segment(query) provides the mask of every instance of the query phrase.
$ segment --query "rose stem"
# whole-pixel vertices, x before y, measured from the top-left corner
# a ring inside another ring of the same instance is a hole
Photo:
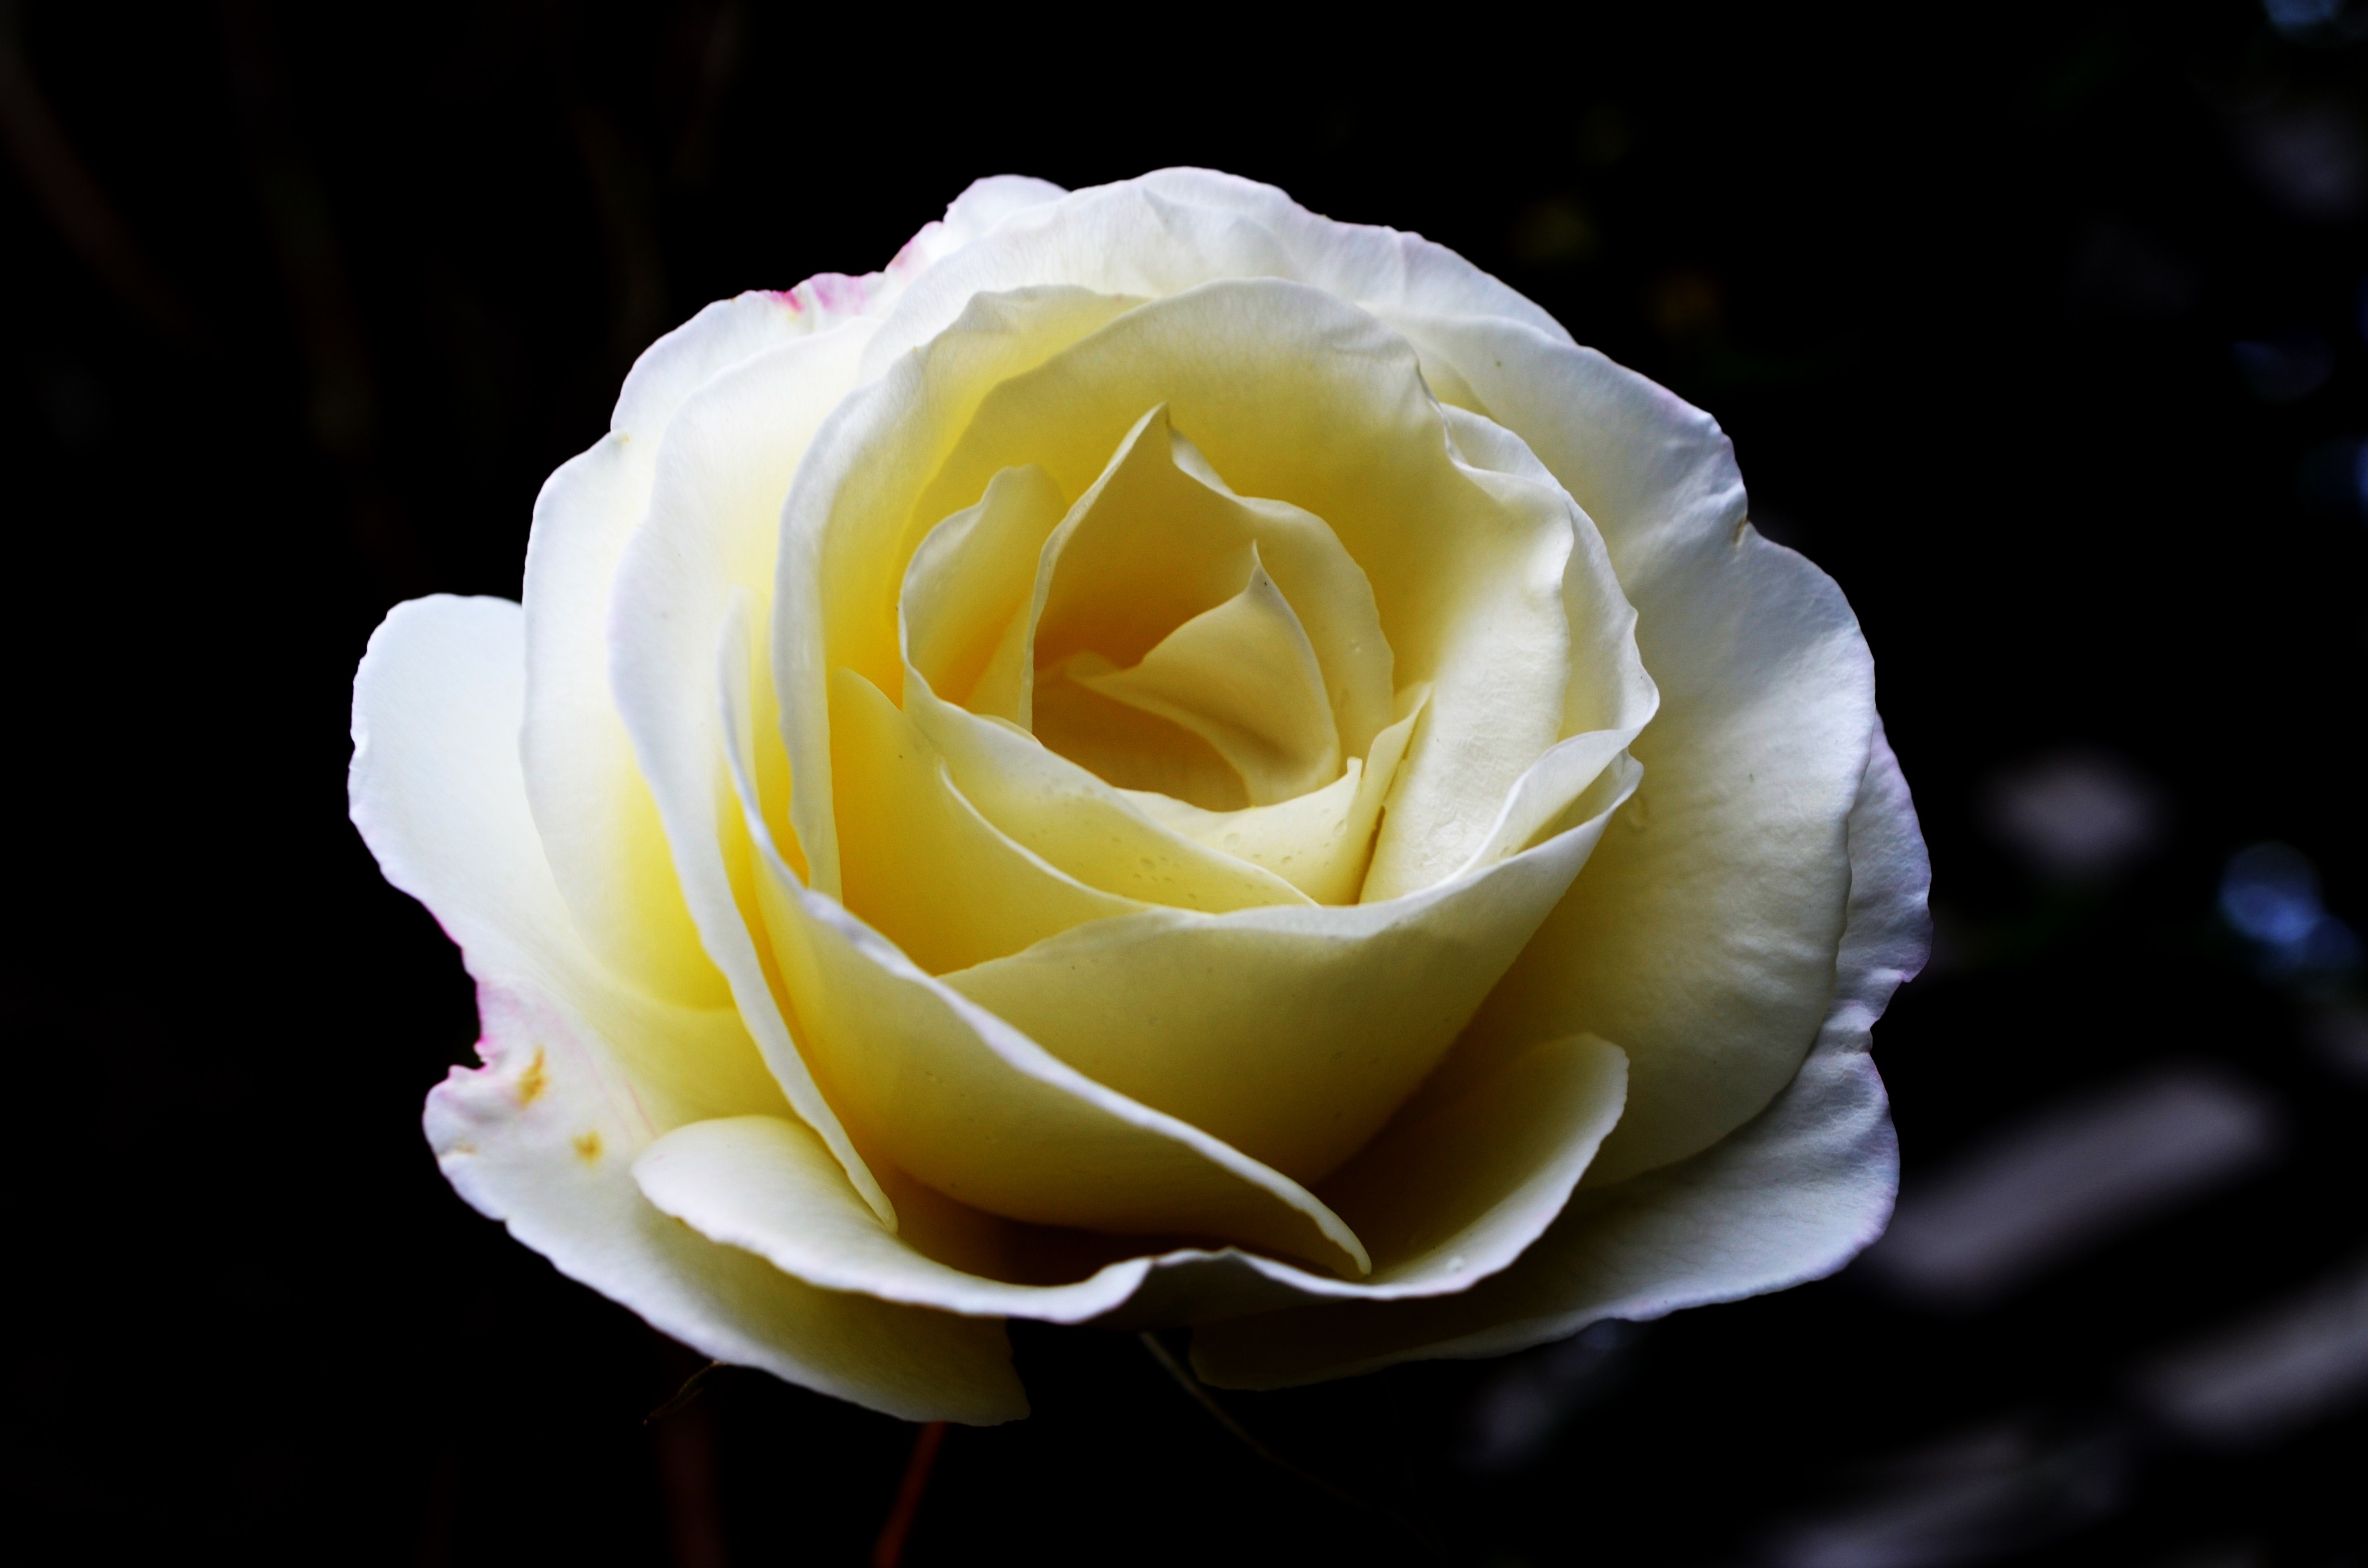
[[[1381,1517],[1405,1530],[1441,1562],[1447,1557],[1433,1535],[1411,1519],[1384,1506],[1363,1497],[1292,1462],[1266,1446],[1219,1403],[1212,1392],[1206,1387],[1148,1330],[1138,1335],[1155,1359],[1167,1371],[1171,1378],[1229,1433],[1260,1460],[1338,1501]]]
[[[945,1421],[931,1421],[919,1426],[894,1505],[877,1539],[871,1556],[871,1568],[896,1568],[921,1502],[946,1428]]]

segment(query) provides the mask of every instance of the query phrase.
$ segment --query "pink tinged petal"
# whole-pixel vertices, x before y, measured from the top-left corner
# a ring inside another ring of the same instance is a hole
[[[890,277],[902,278],[905,282],[989,232],[1008,216],[1060,199],[1067,193],[1060,187],[1030,176],[992,176],[974,181],[949,206],[943,218],[927,224],[894,258],[886,270]]]
[[[501,600],[436,597],[397,607],[373,637],[356,680],[352,816],[392,883],[421,900],[459,943],[479,984],[484,1068],[457,1071],[429,1096],[425,1126],[442,1169],[465,1199],[561,1268],[701,1352],[905,1418],[992,1423],[1025,1415],[1026,1403],[996,1327],[813,1288],[667,1220],[639,1196],[629,1167],[652,1140],[683,1120],[786,1110],[732,1011],[683,1008],[619,983],[578,936],[536,836],[516,746],[525,702],[526,642],[520,608]]]
[[[1840,590],[1812,564],[1749,530],[1730,446],[1710,417],[1598,355],[1501,320],[1400,324],[1458,365],[1493,419],[1520,436],[1595,519],[1638,619],[1636,639],[1660,694],[1661,710],[1633,748],[1648,781],[1580,881],[1476,1022],[1474,1034],[1505,1046],[1584,1028],[1618,1040],[1632,1061],[1629,1109],[1588,1178],[1590,1185],[1687,1157],[1748,1120],[1792,1078],[1827,1012],[1850,882],[1844,829],[1876,731],[1872,657]]]
[[[737,595],[753,599],[772,583],[778,514],[807,441],[844,394],[868,324],[855,324],[762,354],[708,383],[676,415],[663,441],[646,517],[618,568],[609,653],[615,700],[665,828],[682,890],[704,947],[729,982],[731,995],[797,1115],[820,1135],[882,1221],[894,1224],[894,1207],[867,1167],[796,1047],[749,927],[755,910],[748,847],[725,780],[714,651]],[[814,780],[807,774],[783,769],[790,780],[790,811]]]
[[[1269,1389],[1349,1376],[1411,1359],[1491,1357],[1566,1336],[1602,1318],[1649,1319],[1685,1308],[1778,1290],[1834,1273],[1883,1233],[1897,1191],[1897,1149],[1883,1084],[1867,1052],[1871,1028],[1897,985],[1917,972],[1929,949],[1929,863],[1896,761],[1879,732],[1848,820],[1851,892],[1831,1006],[1799,1075],[1757,1118],[1704,1153],[1613,1186],[1580,1190],[1549,1230],[1508,1270],[1463,1295],[1434,1301],[1281,1312],[1205,1329],[1195,1336],[1195,1369],[1219,1386]]]
[[[1062,1062],[1023,1034],[929,976],[834,900],[808,891],[781,859],[755,802],[746,760],[752,726],[743,627],[730,625],[717,653],[724,688],[725,748],[747,830],[760,855],[757,892],[786,994],[794,1000],[803,1045],[835,1104],[900,1168],[958,1202],[1010,1218],[1088,1230],[1216,1235],[1364,1273],[1371,1263],[1356,1235],[1304,1187],[1197,1129],[1102,1086]]]

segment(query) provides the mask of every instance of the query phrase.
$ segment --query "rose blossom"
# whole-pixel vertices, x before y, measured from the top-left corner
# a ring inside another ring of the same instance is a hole
[[[558,1267],[700,1350],[901,1416],[994,1423],[1026,1412],[1001,1319],[1193,1327],[1193,1365],[1221,1386],[1281,1387],[1423,1357],[1485,1355],[1830,1273],[1881,1231],[1896,1187],[1896,1149],[1868,1031],[1925,949],[1926,858],[1853,615],[1830,578],[1751,528],[1730,446],[1709,416],[1583,347],[1534,304],[1440,246],[1391,230],[1335,223],[1236,177],[1178,169],[1075,194],[1019,177],[982,180],[878,273],[720,301],[649,348],[626,379],[609,436],[553,474],[537,502],[521,604],[438,597],[396,607],[356,677],[352,813],[388,878],[436,914],[478,980],[484,1059],[429,1095],[427,1132],[455,1187]]]

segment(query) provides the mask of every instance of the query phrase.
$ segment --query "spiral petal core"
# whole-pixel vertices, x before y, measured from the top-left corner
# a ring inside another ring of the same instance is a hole
[[[391,877],[445,921],[485,988],[485,1062],[430,1096],[429,1135],[456,1187],[564,1267],[699,1347],[898,1414],[990,1422],[1025,1411],[995,1319],[1210,1324],[1203,1371],[1254,1387],[1338,1374],[1411,1355],[1488,1353],[1578,1327],[1607,1289],[1573,1261],[1651,1233],[1675,1270],[1725,1257],[1719,1181],[1655,1174],[1793,1140],[1752,1203],[1807,1219],[1759,1270],[1664,1282],[1672,1303],[1762,1290],[1839,1262],[1892,1178],[1879,1079],[1804,1059],[1843,995],[1862,1020],[1817,1048],[1862,1064],[1866,1026],[1921,950],[1921,840],[1874,722],[1864,644],[1830,582],[1749,531],[1724,440],[1703,416],[1576,347],[1537,309],[1435,245],[1315,218],[1266,187],[1177,170],[1074,196],[1029,181],[984,181],[882,274],[716,306],[644,356],[606,441],[556,474],[538,507],[524,606],[432,599],[389,619],[357,682],[354,815]],[[1816,1092],[1883,1136],[1736,1131]]]

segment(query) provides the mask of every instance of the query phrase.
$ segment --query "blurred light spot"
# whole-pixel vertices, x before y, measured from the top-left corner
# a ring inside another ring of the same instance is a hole
[[[2340,222],[2358,212],[2368,176],[2368,148],[2363,148],[2360,124],[2341,104],[2320,100],[2271,108],[2246,118],[2239,127],[2239,139],[2256,180],[2271,197],[2295,216],[2310,221]]]
[[[2241,340],[2232,345],[2232,356],[2245,385],[2254,396],[2271,403],[2287,403],[2301,400],[2326,383],[2336,367],[2333,347],[2317,335],[2300,334],[2271,340]]]
[[[2362,1257],[2299,1296],[2154,1361],[2135,1379],[2135,1392],[2142,1405],[2194,1440],[2214,1445],[2247,1446],[2268,1443],[2342,1412],[2368,1396],[2368,1257]]]
[[[2160,846],[2169,814],[2158,790],[2131,768],[2101,754],[2075,750],[1999,773],[1990,783],[1984,815],[1991,834],[2037,870],[2052,877],[2080,880],[2108,877],[2140,860]]]
[[[2320,515],[2368,518],[2368,442],[2353,438],[2335,438],[2313,447],[2298,463],[2295,477],[2296,493],[2307,509]]]
[[[2255,946],[2258,970],[2272,981],[2308,981],[2338,976],[2358,965],[2362,955],[2357,935],[2321,906],[2317,870],[2303,854],[2283,844],[2265,843],[2246,848],[2231,858],[2220,884],[2219,909],[2228,925]]]
[[[2118,1513],[2129,1494],[2135,1465],[2126,1437],[2098,1427],[2050,1439],[2020,1422],[1990,1427],[1892,1460],[1870,1471],[1858,1497],[1850,1503],[1782,1528],[1770,1537],[1760,1560],[1781,1568],[1941,1568],[1987,1561],[2052,1541]]]
[[[1517,1469],[1543,1451],[1565,1424],[1580,1410],[1601,1402],[1626,1381],[1633,1366],[1632,1349],[1645,1332],[1643,1325],[1620,1320],[1604,1320],[1589,1326],[1576,1336],[1510,1359],[1479,1390],[1469,1410],[1460,1460],[1465,1470],[1492,1474]]]
[[[1576,196],[1565,193],[1550,196],[1531,203],[1516,219],[1508,242],[1515,259],[1532,267],[1561,266],[1589,259],[1601,250],[1600,235],[1588,211]]]
[[[2352,0],[2263,0],[2263,9],[2272,28],[2288,39],[2307,43],[2339,43],[2360,37],[2368,28],[2368,8]]]
[[[1715,280],[1699,268],[1684,268],[1663,275],[1649,289],[1645,303],[1647,316],[1664,337],[1674,343],[1698,343],[1715,336],[1722,324],[1723,308],[1720,291]]]
[[[2144,232],[2111,215],[2100,215],[2091,222],[2075,253],[2067,285],[2068,302],[2077,310],[2093,314],[2166,320],[2183,318],[2196,307],[2203,290],[2200,274],[2192,264]]]
[[[2225,1187],[2268,1165],[2283,1145],[2281,1117],[2265,1093],[2204,1064],[2159,1068],[2101,1092],[2058,1104],[1996,1135],[1929,1179],[1909,1178],[1889,1231],[1866,1256],[1866,1267],[1902,1293],[1937,1304],[1967,1309],[1984,1306],[2055,1266],[2180,1204]]]

